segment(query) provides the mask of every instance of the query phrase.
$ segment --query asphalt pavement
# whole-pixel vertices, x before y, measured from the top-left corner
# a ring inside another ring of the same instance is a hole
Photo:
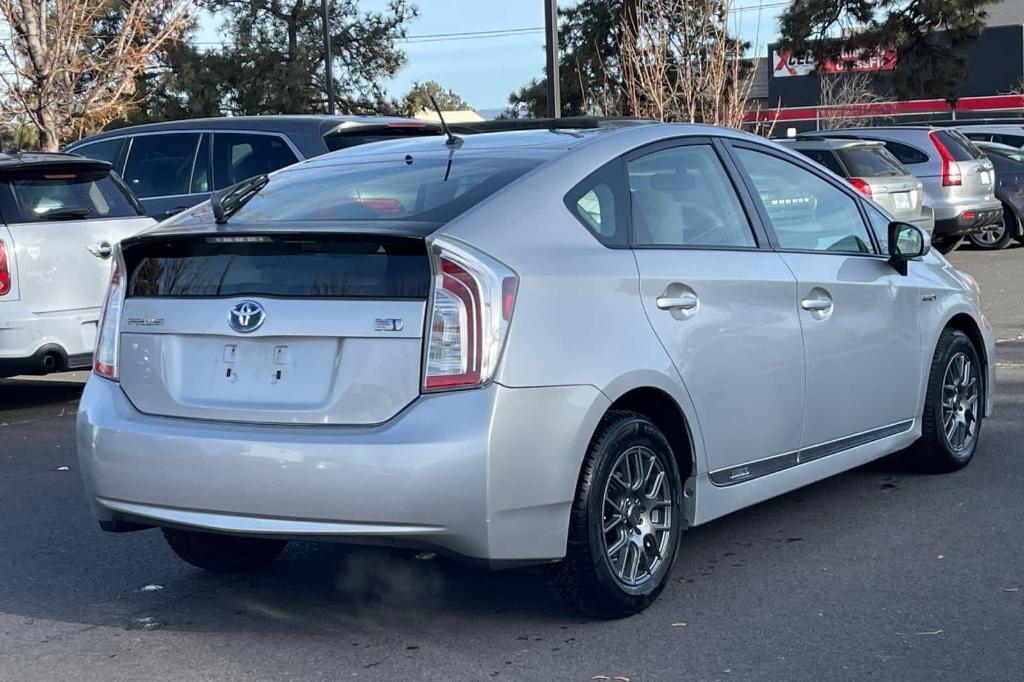
[[[981,282],[985,305],[998,337],[996,416],[984,424],[978,456],[966,470],[948,476],[919,476],[886,459],[688,531],[670,584],[654,607],[633,618],[608,623],[567,614],[536,570],[487,572],[412,553],[293,542],[273,567],[243,576],[211,576],[179,562],[155,531],[117,535],[101,533],[90,515],[73,455],[74,414],[84,375],[0,381],[0,680],[419,680],[1024,680],[1024,247],[998,253],[959,250],[951,259]]]

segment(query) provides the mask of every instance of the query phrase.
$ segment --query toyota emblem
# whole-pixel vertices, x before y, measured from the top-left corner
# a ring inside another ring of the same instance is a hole
[[[250,300],[243,300],[234,305],[231,309],[229,313],[228,319],[230,327],[237,332],[242,333],[250,333],[258,329],[264,322],[266,315],[262,305],[257,302]]]

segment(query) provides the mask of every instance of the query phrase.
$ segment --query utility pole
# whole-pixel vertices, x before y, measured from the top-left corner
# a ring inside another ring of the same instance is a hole
[[[332,65],[332,60],[330,40],[330,29],[328,7],[328,0],[321,0],[321,8],[323,31],[326,93],[328,114],[334,116],[335,110]]]
[[[547,72],[547,117],[552,118],[559,118],[561,114],[560,105],[559,54],[557,0],[544,0],[545,8],[546,60]]]

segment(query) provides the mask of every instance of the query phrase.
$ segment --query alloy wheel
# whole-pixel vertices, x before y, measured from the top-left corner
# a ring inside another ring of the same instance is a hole
[[[949,447],[958,455],[969,452],[976,437],[978,422],[979,383],[975,368],[970,358],[964,352],[957,352],[949,361],[943,378],[942,397],[942,422],[944,434]]]
[[[641,446],[634,446],[623,452],[615,463],[605,487],[603,502],[603,533],[605,554],[613,573],[620,582],[629,587],[636,588],[651,580],[669,555],[673,521],[671,480],[661,462],[652,450]]]
[[[979,231],[973,235],[973,241],[983,245],[989,246],[994,245],[1003,239],[1006,229],[1005,224],[1001,223],[987,227]]]

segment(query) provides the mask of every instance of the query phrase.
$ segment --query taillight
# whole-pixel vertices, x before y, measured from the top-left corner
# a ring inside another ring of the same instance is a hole
[[[110,282],[101,315],[96,349],[94,355],[94,370],[96,374],[112,380],[118,380],[118,342],[121,312],[124,295],[124,280],[120,265],[115,261]]]
[[[8,261],[5,243],[0,240],[0,295],[7,294],[11,289],[11,274]]]
[[[853,177],[847,179],[850,184],[859,192],[868,198],[872,198],[872,191],[868,182],[861,178]]]
[[[492,379],[503,349],[515,302],[518,286],[518,276],[505,265],[467,246],[439,236],[430,242],[434,284],[426,329],[423,390],[431,391],[480,386]]]
[[[962,181],[959,164],[945,145],[939,138],[935,132],[931,132],[929,136],[941,160],[941,164],[942,186],[960,186]]]

